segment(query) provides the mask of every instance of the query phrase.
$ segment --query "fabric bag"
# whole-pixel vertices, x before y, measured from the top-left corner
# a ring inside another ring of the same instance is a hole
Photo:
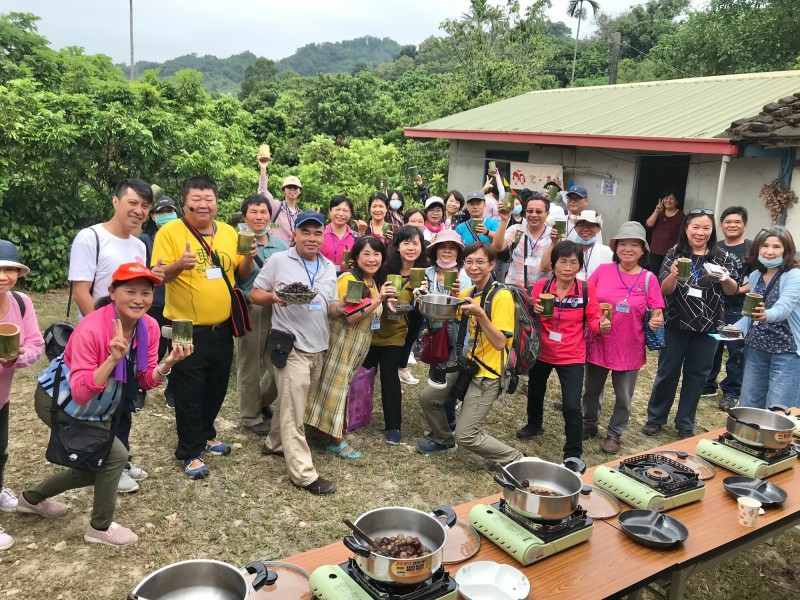
[[[373,406],[374,385],[376,374],[376,368],[368,368],[361,366],[352,380],[349,387],[347,410],[347,416],[346,431],[351,432],[371,422]]]
[[[445,325],[432,332],[432,324],[429,320],[428,328],[422,339],[422,351],[420,357],[421,361],[430,365],[433,365],[447,362],[450,354],[448,329]]]
[[[654,331],[649,327],[649,319],[650,321],[652,311],[648,308],[645,312],[644,325],[644,332],[645,344],[648,350],[653,351],[659,350],[665,348],[664,324]],[[646,299],[649,298],[649,281],[652,274],[649,270],[646,275],[645,284],[645,291]]]
[[[82,471],[96,472],[101,471],[110,452],[115,436],[116,424],[125,400],[125,391],[112,418],[109,429],[78,421],[64,423],[60,421],[59,415],[64,413],[58,403],[63,361],[63,355],[56,371],[53,386],[51,410],[51,431],[45,455],[46,460],[51,463]]]

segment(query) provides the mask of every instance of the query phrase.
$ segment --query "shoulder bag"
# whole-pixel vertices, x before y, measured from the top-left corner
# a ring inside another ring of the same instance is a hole
[[[655,351],[665,348],[664,325],[654,331],[649,326],[652,311],[648,307],[645,312],[644,323],[644,334],[645,344],[648,350]],[[645,289],[646,303],[649,298],[649,283],[652,273],[648,270],[646,274],[645,283]]]

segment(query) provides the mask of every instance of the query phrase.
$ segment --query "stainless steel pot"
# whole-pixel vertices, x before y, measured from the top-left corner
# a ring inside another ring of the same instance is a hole
[[[241,570],[227,563],[210,559],[199,559],[178,562],[166,566],[149,575],[139,583],[128,598],[134,600],[245,600],[251,591],[256,592],[265,585],[273,585],[277,579],[277,574],[268,570],[262,562],[252,562]],[[251,586],[245,577],[244,572],[256,575]]]
[[[583,483],[577,473],[585,471],[585,463],[579,459],[567,458],[563,465],[537,460],[522,460],[506,465],[506,469],[520,482],[527,480],[530,487],[540,487],[559,493],[559,496],[546,496],[520,490],[500,475],[495,475],[495,481],[503,487],[503,496],[513,510],[527,517],[543,520],[559,520],[568,516],[577,509]]]
[[[365,575],[378,582],[398,585],[419,583],[429,578],[442,565],[442,551],[447,539],[447,529],[453,527],[458,520],[451,507],[440,506],[433,509],[432,514],[409,508],[399,507],[391,507],[375,509],[360,516],[354,523],[374,540],[379,537],[390,537],[400,534],[418,537],[422,544],[431,549],[431,554],[411,559],[403,559],[388,557],[372,551],[353,536],[346,536],[343,540],[344,545],[356,554],[356,562]],[[435,517],[446,516],[446,524]]]
[[[417,300],[420,312],[424,316],[435,321],[445,321],[455,318],[458,306],[463,304],[464,300],[445,294],[436,294],[431,293],[420,296]]]
[[[753,446],[771,449],[784,449],[792,442],[793,431],[796,424],[792,419],[773,411],[784,412],[787,416],[791,412],[784,406],[774,405],[768,410],[759,408],[737,407],[728,410],[727,429],[736,439],[743,443]]]

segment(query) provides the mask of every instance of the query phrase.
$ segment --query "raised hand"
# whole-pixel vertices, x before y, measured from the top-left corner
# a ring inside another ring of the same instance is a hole
[[[124,335],[121,320],[117,319],[113,319],[113,336],[109,343],[109,349],[110,355],[114,362],[116,362],[123,358],[128,352],[129,348],[129,344]]]
[[[186,249],[179,259],[180,265],[183,270],[191,270],[195,268],[196,264],[196,258],[194,253],[191,248],[191,245],[188,241],[186,244]]]
[[[191,355],[194,350],[194,344],[172,344],[172,350],[165,360],[165,364],[170,370],[174,364],[183,360]]]
[[[397,290],[388,280],[381,287],[380,291],[381,299],[385,301],[391,298],[393,298]]]
[[[163,259],[159,258],[154,266],[150,269],[154,275],[155,275],[163,282],[166,274],[164,268],[163,263]]]

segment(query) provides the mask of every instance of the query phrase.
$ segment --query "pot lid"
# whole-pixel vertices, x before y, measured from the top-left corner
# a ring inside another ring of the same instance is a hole
[[[714,467],[707,461],[701,458],[682,451],[658,450],[653,453],[666,456],[682,464],[691,469],[698,474],[700,480],[706,480],[712,478],[716,473]]]
[[[270,598],[284,600],[311,600],[313,596],[309,584],[309,575],[305,570],[290,563],[264,560],[263,562],[267,569],[278,574],[278,579],[272,586],[266,585],[257,592],[253,592],[247,597],[258,600]],[[249,585],[256,576],[246,573],[245,576]]]
[[[587,516],[593,519],[605,519],[612,518],[621,512],[621,505],[618,499],[609,493],[599,487],[584,485],[582,488],[578,499],[580,507],[587,511]]]
[[[445,564],[453,564],[465,561],[477,554],[480,548],[480,536],[477,530],[465,521],[459,520],[452,528],[448,530],[447,539],[442,552],[442,562]]]

